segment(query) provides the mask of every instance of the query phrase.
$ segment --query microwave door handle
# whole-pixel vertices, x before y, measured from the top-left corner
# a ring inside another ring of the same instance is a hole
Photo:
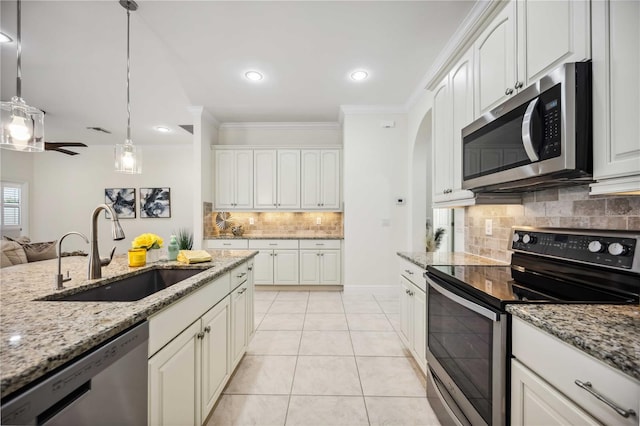
[[[539,157],[534,147],[532,138],[533,116],[536,106],[538,102],[539,98],[537,97],[530,102],[526,110],[522,123],[522,140],[525,151],[528,157],[531,162],[535,162],[539,161]]]

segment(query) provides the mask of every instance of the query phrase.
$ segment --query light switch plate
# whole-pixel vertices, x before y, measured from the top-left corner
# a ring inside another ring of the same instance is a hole
[[[316,223],[317,225],[321,225],[322,221],[321,217],[317,217],[316,219]]]
[[[492,219],[485,219],[485,235],[490,236],[492,235]]]
[[[254,225],[255,223],[255,221],[253,217],[250,217],[249,220],[249,225]]]

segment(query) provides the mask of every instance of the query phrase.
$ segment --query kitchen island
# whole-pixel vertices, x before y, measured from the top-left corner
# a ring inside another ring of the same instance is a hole
[[[175,262],[159,262],[136,268],[129,267],[126,255],[116,255],[110,265],[102,268],[102,279],[87,280],[87,257],[66,257],[62,259],[62,271],[68,271],[72,279],[65,284],[65,290],[55,291],[56,259],[18,265],[2,269],[0,285],[0,354],[1,398],[5,397],[52,371],[131,326],[145,319],[255,256],[258,252],[247,250],[209,250],[213,261],[191,265],[185,265]],[[71,302],[38,300],[56,294],[64,294],[102,285],[126,276],[156,268],[181,268],[203,270],[199,274],[135,302]]]

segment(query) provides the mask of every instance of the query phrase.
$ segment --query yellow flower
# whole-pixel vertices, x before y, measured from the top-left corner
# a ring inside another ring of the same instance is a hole
[[[132,248],[144,248],[148,250],[153,249],[158,249],[162,247],[163,243],[163,239],[157,235],[150,233],[145,233],[136,237],[132,242]]]

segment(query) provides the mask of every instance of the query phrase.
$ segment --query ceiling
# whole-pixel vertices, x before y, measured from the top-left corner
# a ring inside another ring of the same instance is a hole
[[[193,123],[188,106],[202,106],[220,122],[338,122],[340,105],[403,105],[424,83],[424,77],[440,52],[474,5],[474,1],[285,1],[139,1],[139,9],[131,14],[131,90],[132,134],[134,143],[190,143],[190,135],[177,125]],[[123,141],[126,129],[126,10],[115,0],[91,1],[22,1],[22,48],[23,97],[27,103],[46,111],[45,134],[48,141],[80,141],[90,144],[110,144]],[[16,46],[14,42],[1,45],[1,97],[4,102],[15,94]],[[16,18],[16,1],[1,0],[1,30],[15,38]],[[370,78],[360,82],[351,81],[348,74],[357,69],[367,69]],[[266,76],[259,83],[246,80],[243,73],[254,68]],[[99,126],[111,131],[111,136],[87,130],[87,126]],[[172,131],[162,135],[152,128],[158,125],[168,126]]]

